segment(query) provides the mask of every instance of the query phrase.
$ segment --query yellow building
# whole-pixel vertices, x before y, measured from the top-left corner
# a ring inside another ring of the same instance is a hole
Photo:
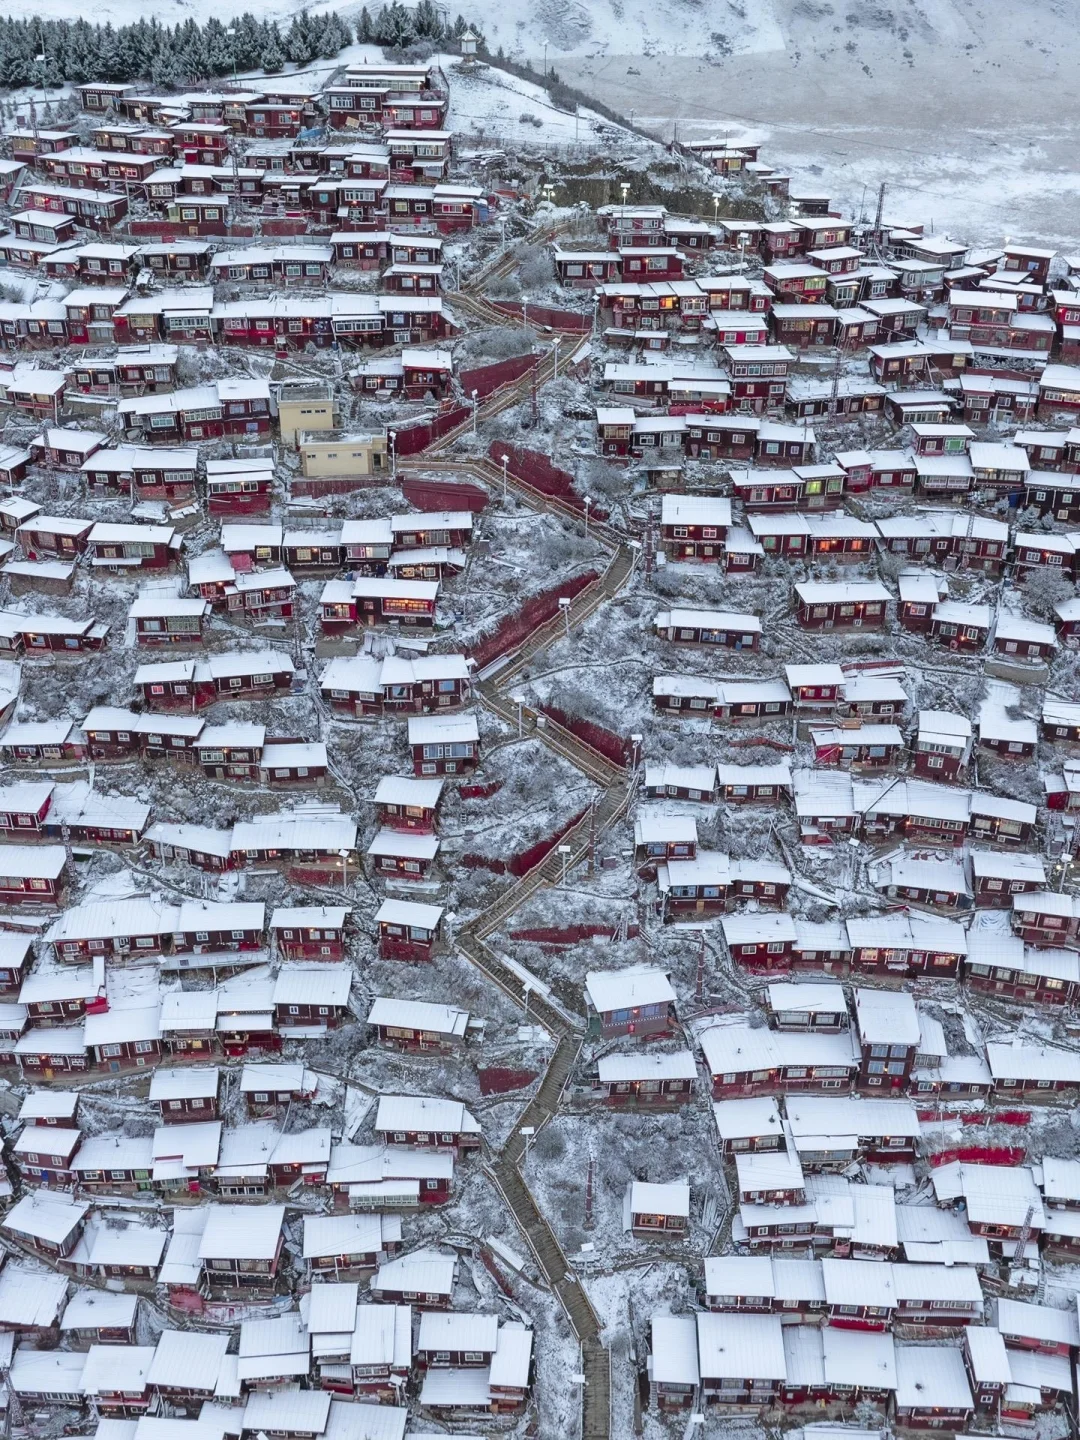
[[[299,434],[298,439],[302,476],[310,478],[356,477],[387,474],[390,470],[387,441],[385,435],[377,435],[334,432],[333,433]]]
[[[334,431],[335,423],[333,393],[330,386],[321,384],[305,385],[283,385],[278,396],[278,417],[282,444],[296,444],[300,435],[304,432]]]

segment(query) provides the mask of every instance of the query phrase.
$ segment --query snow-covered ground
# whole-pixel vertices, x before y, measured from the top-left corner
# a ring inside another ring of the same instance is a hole
[[[1018,29],[1016,7],[1005,0],[926,0],[863,0],[714,0],[708,7],[686,0],[540,0],[535,4],[475,0],[462,11],[483,30],[491,50],[557,70],[560,77],[665,139],[718,134],[753,135],[763,143],[763,158],[791,172],[796,181],[821,180],[845,212],[873,209],[880,182],[889,184],[886,214],[897,221],[919,220],[982,244],[1010,237],[1073,247],[1080,225],[1080,176],[1073,161],[1080,132],[1080,99],[1073,84],[1077,46],[1072,9],[1056,0],[1028,0]],[[499,141],[606,145],[594,114],[565,115],[536,86],[491,71],[475,83],[456,77],[451,115],[455,130],[480,132]],[[249,8],[244,0],[161,0],[154,17],[164,24],[231,16]],[[76,18],[84,13],[75,0],[15,0],[8,13]],[[124,25],[142,13],[129,0],[102,0],[92,18]],[[363,52],[355,46],[305,72],[321,79]],[[273,0],[258,13],[287,22],[298,6]],[[355,20],[360,7],[320,4],[315,10],[335,8]]]

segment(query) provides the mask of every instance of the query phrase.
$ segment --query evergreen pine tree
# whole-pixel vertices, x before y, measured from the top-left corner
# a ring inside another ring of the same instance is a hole
[[[307,65],[313,57],[313,52],[306,13],[302,11],[293,21],[285,41],[285,54],[290,61],[299,66]]]
[[[268,38],[260,58],[261,68],[268,74],[278,74],[284,67],[284,56],[279,37],[272,33]]]

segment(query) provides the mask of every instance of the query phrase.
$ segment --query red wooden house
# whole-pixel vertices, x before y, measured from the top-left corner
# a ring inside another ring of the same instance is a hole
[[[92,520],[44,515],[40,514],[20,525],[16,533],[16,539],[27,560],[62,558],[72,559],[86,552],[89,536],[94,524]]]
[[[269,929],[280,955],[287,961],[342,961],[345,956],[345,925],[350,912],[346,906],[300,906],[296,907],[276,907],[272,913]]]
[[[435,949],[441,938],[443,913],[442,907],[410,901],[385,899],[375,916],[379,929],[379,954],[382,959],[416,962],[430,962],[434,957]]]
[[[789,369],[795,357],[787,347],[777,345],[761,346],[724,345],[722,351],[731,381],[731,408],[738,411],[760,414],[767,410],[778,410],[783,406]]]
[[[692,1054],[687,1049],[663,1054],[645,1052],[613,1053],[600,1057],[592,1068],[591,1082],[593,1095],[609,1107],[619,1109],[670,1108],[686,1104],[691,1100],[697,1076],[697,1068]]]
[[[67,858],[64,846],[42,845],[6,845],[2,853],[4,873],[0,878],[0,903],[13,906],[56,906],[65,887]]]
[[[166,570],[178,560],[182,539],[172,527],[99,522],[94,525],[88,538],[88,548],[92,564],[102,569],[128,574],[142,570]]]
[[[797,604],[796,622],[805,629],[862,628],[882,629],[885,623],[887,605],[891,598],[888,589],[876,582],[805,582],[794,587]]]
[[[408,722],[408,744],[412,753],[414,774],[420,777],[466,773],[476,768],[480,762],[479,734],[475,715],[435,716],[410,716]]]
[[[237,574],[234,583],[226,588],[226,606],[230,615],[247,617],[256,623],[292,618],[297,584],[287,569],[278,569]]]

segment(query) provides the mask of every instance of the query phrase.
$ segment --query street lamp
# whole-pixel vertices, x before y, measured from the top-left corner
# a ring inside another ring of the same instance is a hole
[[[391,429],[388,433],[391,461],[391,478],[396,480],[396,465],[397,461],[396,444],[397,432]]]
[[[561,336],[556,336],[554,340],[554,356],[553,379],[558,379],[558,370],[559,350],[561,343]]]
[[[527,1167],[531,1143],[536,1131],[536,1127],[532,1126],[525,1126],[520,1128],[519,1132],[525,1139],[525,1146],[524,1155],[522,1163],[523,1168]]]
[[[560,597],[558,601],[560,609],[564,615],[566,638],[570,639],[569,614],[571,603],[570,597]]]
[[[526,698],[519,694],[510,697],[517,708],[517,718],[518,736],[519,740],[523,738],[523,708],[526,703]]]
[[[590,496],[587,495],[583,497],[584,511],[584,530],[585,538],[588,539],[589,514],[592,501]]]
[[[569,857],[571,853],[571,846],[563,844],[558,846],[558,852],[562,859],[562,870],[560,884],[565,886],[567,875]]]
[[[502,470],[502,500],[505,507],[507,500],[507,482],[508,460],[508,452],[504,452],[501,462]]]
[[[714,192],[711,197],[714,205],[714,226],[717,222],[718,218],[718,206],[721,197],[719,193]]]
[[[473,412],[472,417],[472,433],[475,438],[477,431],[478,392],[478,391],[475,387],[471,392],[472,408]]]
[[[523,328],[527,328],[527,316],[528,296],[522,295],[522,302]]]
[[[338,850],[339,857],[342,859],[343,873],[343,893],[347,893],[347,864],[349,852],[347,849],[343,848]]]
[[[620,185],[622,204],[623,209],[625,210],[629,190],[630,186],[629,182],[622,182]]]

